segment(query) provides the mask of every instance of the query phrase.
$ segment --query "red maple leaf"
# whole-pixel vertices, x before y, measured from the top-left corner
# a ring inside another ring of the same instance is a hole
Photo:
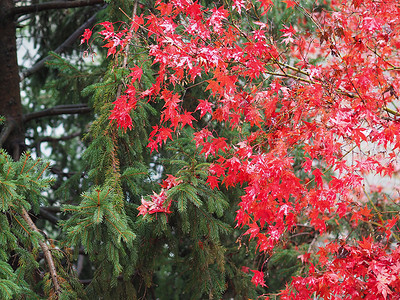
[[[131,129],[132,127],[132,120],[130,114],[130,113],[136,106],[137,100],[134,98],[129,97],[129,99],[127,95],[122,95],[115,101],[112,103],[115,105],[113,111],[112,109],[111,114],[109,117],[111,123],[113,121],[111,120],[116,120],[118,125],[118,127],[122,127],[125,131],[127,128]]]
[[[199,103],[196,109],[201,111],[200,117],[202,118],[206,113],[208,113],[212,114],[212,108],[214,105],[210,102],[206,100],[203,100],[199,99]]]
[[[89,40],[92,34],[92,31],[89,29],[85,29],[84,34],[82,36],[81,43],[79,44],[83,44],[85,41],[89,41]]]
[[[316,168],[312,173],[315,177],[315,182],[317,186],[317,187],[321,187],[322,189],[323,185],[323,181],[322,179],[323,173],[319,170],[321,169]]]
[[[185,125],[188,125],[193,128],[192,121],[196,121],[197,120],[193,117],[191,112],[187,112],[185,111],[184,113],[180,115],[180,121],[182,125],[182,129]]]
[[[180,179],[170,174],[168,174],[167,177],[167,179],[163,180],[163,183],[159,185],[163,188],[167,190],[182,183],[183,181]]]
[[[252,270],[250,271],[254,273],[254,274],[251,280],[253,284],[255,284],[257,287],[260,283],[261,286],[266,287],[265,281],[264,278],[264,273],[262,271]]]
[[[163,213],[171,213],[170,208],[171,204],[170,200],[166,206],[165,204],[167,200],[167,196],[164,189],[162,189],[160,193],[156,195],[155,191],[150,197],[152,201],[148,201],[143,198],[142,197],[141,202],[142,204],[136,209],[140,210],[138,215],[142,215],[145,216],[146,214]]]
[[[128,76],[128,77],[132,77],[132,82],[136,81],[137,79],[140,82],[142,74],[143,74],[143,70],[137,66],[133,67],[135,68],[130,68],[131,72],[132,71]]]
[[[211,189],[218,188],[219,190],[219,182],[218,177],[210,175],[209,175],[206,182],[210,185]]]
[[[286,8],[296,7],[294,6],[298,5],[296,1],[290,0],[282,0],[282,2],[286,3],[287,7]]]

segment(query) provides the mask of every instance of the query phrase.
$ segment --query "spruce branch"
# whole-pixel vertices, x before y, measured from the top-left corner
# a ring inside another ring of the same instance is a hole
[[[27,114],[23,116],[23,121],[26,122],[36,119],[50,116],[68,114],[83,114],[91,112],[91,108],[90,108],[85,104],[74,104],[70,105],[61,105],[55,106],[52,108],[47,109],[40,111]]]
[[[85,0],[63,1],[51,1],[47,2],[24,6],[19,6],[15,7],[11,10],[9,14],[13,16],[18,16],[32,13],[36,13],[41,11],[57,9],[74,8],[78,7],[91,6],[96,4],[100,4],[105,2],[102,0]]]
[[[58,281],[58,277],[54,261],[49,248],[46,242],[39,240],[39,244],[44,254],[49,270],[55,290],[56,295],[59,296],[61,292],[61,288],[59,283]],[[23,218],[27,223],[31,230],[35,231],[36,232],[41,233],[32,220],[25,208],[22,208],[22,212],[21,215]]]

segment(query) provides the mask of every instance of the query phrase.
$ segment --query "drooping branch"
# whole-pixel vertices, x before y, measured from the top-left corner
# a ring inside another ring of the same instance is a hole
[[[3,128],[0,133],[0,149],[4,143],[7,139],[13,130],[15,126],[15,122],[11,121],[13,120],[8,120]]]
[[[59,296],[61,292],[61,288],[57,277],[58,277],[56,269],[52,255],[48,246],[45,241],[39,240],[39,244],[44,254],[49,270],[55,290],[56,295]],[[22,216],[29,226],[31,230],[40,233],[40,231],[36,226],[29,215],[27,211],[23,208],[22,209]]]
[[[49,212],[46,208],[42,207],[40,209],[40,215],[45,219],[49,221],[54,224],[57,224],[59,220],[59,218],[53,214]]]
[[[21,6],[15,7],[10,11],[10,15],[17,16],[32,13],[36,13],[42,11],[56,9],[60,9],[80,7],[87,6],[104,3],[104,0],[81,0],[67,1],[51,1],[43,3],[33,4],[35,5]]]
[[[40,111],[27,114],[23,116],[23,121],[26,122],[36,119],[51,116],[67,114],[83,114],[91,112],[91,108],[90,108],[85,104],[74,104],[72,105],[59,105],[52,108],[47,109]]]
[[[72,33],[60,46],[56,48],[53,52],[58,54],[61,53],[75,41],[81,36],[86,28],[88,28],[92,27],[96,20],[96,18],[97,12],[91,17],[83,24]],[[51,55],[49,55],[39,61],[34,65],[30,68],[22,72],[20,79],[21,81],[28,77],[42,68],[47,61],[51,58]],[[103,9],[107,6],[104,6],[100,9]]]
[[[76,172],[64,172],[60,169],[57,168],[53,166],[50,168],[50,172],[57,175],[62,176],[70,177],[76,174]]]
[[[37,140],[36,143],[41,144],[39,143],[46,142],[53,142],[66,141],[74,138],[77,137],[81,136],[82,134],[81,132],[77,132],[66,136],[64,136],[57,138],[52,137],[48,136],[43,137]],[[31,138],[33,139],[34,138],[30,137]]]
[[[77,132],[69,135],[56,138],[48,136],[43,137],[33,142],[35,143],[27,146],[28,147],[37,149],[36,150],[36,155],[39,157],[41,157],[41,143],[46,142],[56,143],[62,141],[67,141],[76,137],[78,137],[82,135],[82,133],[81,132]],[[35,139],[32,137],[27,137],[33,139]]]

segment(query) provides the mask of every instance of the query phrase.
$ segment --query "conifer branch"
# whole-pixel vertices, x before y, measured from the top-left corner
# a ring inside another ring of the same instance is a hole
[[[61,292],[61,288],[57,277],[58,277],[54,261],[49,248],[46,242],[39,240],[39,244],[43,252],[48,265],[49,270],[55,290],[56,295],[59,296]],[[22,214],[21,214],[23,218],[27,223],[29,225],[30,229],[36,232],[40,233],[39,229],[36,226],[30,217],[27,211],[23,208],[22,209]]]
[[[96,18],[97,12],[70,35],[60,46],[56,48],[53,52],[58,54],[61,53],[81,36],[86,28],[91,27],[92,27],[96,20]],[[22,72],[20,79],[22,81],[27,77],[28,77],[42,68],[49,59],[53,56],[49,55],[39,61],[30,68]],[[103,6],[100,10],[104,9],[107,6]]]
[[[75,8],[77,7],[92,6],[92,5],[104,3],[104,0],[79,0],[67,1],[52,1],[25,6],[19,6],[15,7],[11,10],[10,15],[23,15],[32,13],[36,13],[42,11],[56,9]]]
[[[77,137],[81,136],[82,134],[81,132],[77,132],[66,136],[61,136],[63,137],[56,138],[49,136],[47,136],[43,137],[36,141],[36,145],[32,147],[36,147],[38,143],[39,145],[44,142],[53,142],[66,141],[74,138]]]
[[[57,168],[53,166],[53,167],[50,168],[50,172],[52,172],[54,174],[62,176],[70,177],[76,174],[78,172],[64,172],[58,168]],[[83,174],[85,174],[84,172]]]
[[[54,224],[57,224],[59,220],[59,218],[53,214],[49,212],[46,208],[42,207],[40,207],[40,215],[45,219],[49,221]]]
[[[15,121],[9,120],[7,120],[5,124],[0,133],[0,149],[9,136],[14,129],[16,124],[15,125]]]
[[[47,109],[40,111],[27,114],[23,116],[23,121],[26,122],[36,119],[45,117],[50,116],[68,114],[83,114],[91,112],[91,108],[90,108],[85,104],[74,104],[70,105],[59,105],[49,109]]]

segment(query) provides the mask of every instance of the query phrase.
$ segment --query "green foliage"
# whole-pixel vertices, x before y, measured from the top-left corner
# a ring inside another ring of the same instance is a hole
[[[75,212],[63,225],[70,245],[76,245],[83,244],[85,251],[89,254],[92,259],[107,260],[115,266],[116,272],[120,271],[118,252],[123,246],[123,241],[126,245],[131,246],[135,235],[130,229],[127,223],[126,216],[121,209],[117,199],[111,188],[106,188],[94,187],[91,191],[83,194],[81,203],[77,206],[65,206],[63,210]],[[107,246],[103,244],[105,240],[110,241]],[[99,250],[104,249],[105,251]]]
[[[47,168],[49,164],[39,160],[34,160],[31,158],[29,153],[24,154],[19,161],[14,162],[11,157],[2,150],[0,152],[0,198],[1,196],[0,207],[3,213],[11,209],[17,211],[22,208],[29,209],[33,208],[37,212],[42,200],[41,191],[47,189],[52,181],[52,178],[42,178],[43,173]]]
[[[284,249],[282,248],[277,251],[269,258],[268,263],[268,275],[266,283],[269,288],[270,292],[274,293],[278,292],[284,288],[286,282],[290,281],[292,276],[297,275],[297,273],[301,267],[301,263],[298,258],[299,254],[299,251],[290,248]]]
[[[24,153],[18,161],[13,161],[10,156],[2,150],[0,152],[0,175],[1,187],[0,192],[2,213],[0,216],[0,225],[2,229],[0,233],[0,299],[18,299],[23,296],[40,299],[41,289],[39,285],[35,288],[32,284],[39,275],[38,271],[44,267],[42,262],[39,262],[39,243],[44,241],[44,237],[31,226],[24,216],[24,211],[29,210],[38,213],[40,207],[47,203],[42,191],[47,191],[54,179],[46,174],[46,170],[50,164],[40,159],[33,159],[29,153]],[[70,277],[69,272],[60,272],[60,280],[64,279],[63,275]],[[65,280],[64,286],[69,286],[68,280]],[[44,277],[46,277],[47,271],[44,271]],[[64,258],[60,255],[59,260]],[[77,294],[74,291],[75,299]]]

